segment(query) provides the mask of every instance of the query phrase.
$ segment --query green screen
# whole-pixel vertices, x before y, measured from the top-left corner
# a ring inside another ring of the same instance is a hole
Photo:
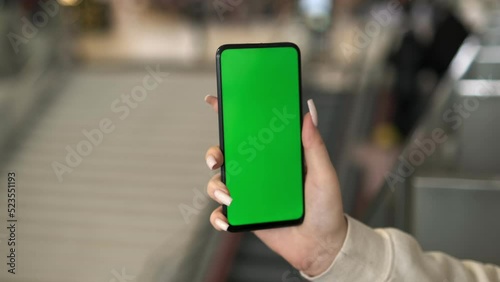
[[[293,220],[301,219],[303,212],[303,186],[301,136],[300,87],[299,52],[293,47],[264,47],[224,49],[220,55],[220,61],[223,137],[225,160],[226,183],[233,201],[227,209],[228,222],[232,225],[243,225]]]

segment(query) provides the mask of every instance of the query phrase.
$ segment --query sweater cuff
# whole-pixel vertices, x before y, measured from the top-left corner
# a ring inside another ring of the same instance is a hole
[[[348,227],[345,241],[341,249],[335,259],[327,270],[318,276],[311,277],[302,272],[301,275],[306,279],[317,282],[325,281],[383,281],[388,277],[392,262],[392,256],[389,236],[382,230],[374,230],[358,221],[346,215]]]

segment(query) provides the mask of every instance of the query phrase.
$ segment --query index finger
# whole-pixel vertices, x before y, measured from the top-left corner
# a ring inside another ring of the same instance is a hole
[[[206,96],[205,97],[205,102],[209,104],[214,110],[216,112],[218,112],[218,98],[214,96],[208,95]]]

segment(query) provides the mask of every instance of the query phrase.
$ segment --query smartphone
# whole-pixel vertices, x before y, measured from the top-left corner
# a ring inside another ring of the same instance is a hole
[[[292,43],[268,43],[264,44],[230,44],[219,47],[216,54],[218,96],[220,148],[224,155],[224,163],[221,168],[221,178],[226,185],[233,200],[230,206],[223,206],[223,211],[228,220],[229,226],[228,231],[234,232],[288,226],[302,223],[305,214],[304,201],[304,161],[301,137],[302,116],[301,111],[301,61],[299,47]]]

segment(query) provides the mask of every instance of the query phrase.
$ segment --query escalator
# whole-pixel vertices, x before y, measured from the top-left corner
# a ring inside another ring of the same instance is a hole
[[[373,226],[394,226],[414,235],[424,249],[441,251],[462,259],[469,259],[496,264],[500,263],[500,250],[497,243],[500,233],[497,217],[499,213],[500,190],[499,173],[500,166],[498,145],[500,141],[500,130],[498,126],[500,101],[500,12],[492,11],[485,32],[477,37],[471,37],[463,44],[449,69],[445,78],[440,82],[430,108],[424,116],[408,142],[407,146],[390,174],[392,181],[387,182],[367,217],[367,221]],[[418,156],[425,156],[422,162],[418,160]]]

